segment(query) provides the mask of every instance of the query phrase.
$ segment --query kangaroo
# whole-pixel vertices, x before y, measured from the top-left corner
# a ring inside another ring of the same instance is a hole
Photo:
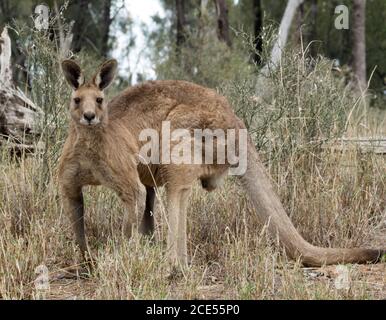
[[[103,185],[115,191],[126,207],[123,231],[128,238],[136,227],[144,235],[152,235],[154,231],[154,220],[153,213],[156,187],[164,186],[166,190],[166,204],[168,228],[167,243],[167,255],[172,265],[187,265],[186,212],[192,184],[199,179],[203,188],[210,191],[218,187],[232,166],[229,162],[208,164],[142,163],[139,158],[139,151],[144,144],[139,138],[141,130],[151,128],[162,135],[161,128],[163,121],[169,121],[173,129],[234,129],[238,131],[245,128],[244,123],[235,115],[226,98],[218,94],[214,90],[184,81],[151,81],[128,88],[108,102],[104,98],[104,93],[113,80],[117,69],[117,61],[109,60],[102,64],[91,80],[87,83],[79,65],[72,60],[63,60],[62,67],[65,78],[73,89],[69,109],[71,118],[68,135],[60,159],[58,174],[64,210],[69,215],[77,243],[82,253],[87,252],[87,247],[84,226],[84,211],[82,187],[88,185]],[[247,149],[247,164],[246,171],[238,177],[250,199],[261,222],[266,225],[271,236],[278,239],[291,259],[298,259],[306,266],[320,266],[326,264],[378,262],[386,250],[358,248],[323,248],[312,245],[299,234],[287,215],[260,160],[252,140],[248,136]],[[140,195],[142,189],[146,189],[145,209],[141,221],[137,222],[138,203],[142,202]]]

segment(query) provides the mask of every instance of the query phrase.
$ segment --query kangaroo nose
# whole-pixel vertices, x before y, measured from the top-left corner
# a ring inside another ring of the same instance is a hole
[[[85,114],[83,115],[85,119],[89,122],[91,122],[95,117],[95,113],[89,112],[85,112],[87,113],[83,113]]]

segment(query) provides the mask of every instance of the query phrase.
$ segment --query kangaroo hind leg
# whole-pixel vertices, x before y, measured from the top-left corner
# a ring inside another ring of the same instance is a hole
[[[189,202],[189,197],[191,192],[190,188],[186,188],[181,191],[180,202],[180,212],[178,222],[178,229],[177,250],[178,260],[182,266],[188,266],[187,239],[187,209]]]
[[[146,201],[145,208],[140,227],[140,230],[141,234],[148,236],[153,236],[155,227],[154,211],[155,195],[155,188],[146,186]]]

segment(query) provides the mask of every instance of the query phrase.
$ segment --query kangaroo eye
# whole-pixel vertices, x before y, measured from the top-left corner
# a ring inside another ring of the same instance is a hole
[[[97,99],[96,97],[96,102],[100,104],[103,102],[103,98],[99,97]]]
[[[80,99],[81,98],[78,97],[74,98],[74,100],[75,104],[79,104],[80,103]]]

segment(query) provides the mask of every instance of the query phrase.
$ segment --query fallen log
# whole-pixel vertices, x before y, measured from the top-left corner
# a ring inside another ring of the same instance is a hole
[[[41,141],[36,144],[25,144],[17,142],[13,142],[2,140],[0,140],[0,144],[2,148],[7,150],[11,156],[13,156],[22,157],[23,155],[32,154],[43,154],[44,150],[45,150],[44,145]]]
[[[339,152],[354,150],[358,150],[362,153],[372,153],[382,155],[386,154],[386,136],[378,136],[374,137],[362,137],[342,138],[336,139],[332,141],[324,146],[325,148],[329,148],[335,151],[341,151]]]
[[[39,132],[38,124],[40,119],[45,113],[37,106],[17,87],[13,84],[11,62],[11,41],[6,26],[2,32],[0,38],[0,139],[14,141],[14,143],[20,143],[22,149],[26,144],[30,144],[33,136],[36,136]]]

